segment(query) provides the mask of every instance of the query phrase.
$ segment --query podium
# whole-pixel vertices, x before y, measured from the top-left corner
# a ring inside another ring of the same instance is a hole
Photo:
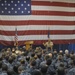
[[[31,45],[35,42],[31,41],[27,41],[25,42],[26,48],[26,50],[28,50],[33,46]]]

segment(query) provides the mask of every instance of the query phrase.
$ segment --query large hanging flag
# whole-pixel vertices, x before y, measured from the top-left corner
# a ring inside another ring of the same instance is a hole
[[[41,44],[46,41],[48,40],[47,33],[48,35],[48,26],[50,29],[50,39],[54,42],[52,43],[58,44],[58,43],[60,44],[75,43],[75,0],[0,0],[0,43],[6,45],[11,45],[13,44],[14,36],[14,31],[16,25],[18,30],[17,33],[18,31],[18,39],[19,45],[23,45],[25,42],[26,41],[33,40],[34,42],[34,44]]]

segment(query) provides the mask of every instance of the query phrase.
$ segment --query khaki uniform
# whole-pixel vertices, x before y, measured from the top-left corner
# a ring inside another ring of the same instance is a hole
[[[51,41],[50,42],[46,42],[44,45],[48,51],[49,48],[52,52],[53,48],[53,42]]]

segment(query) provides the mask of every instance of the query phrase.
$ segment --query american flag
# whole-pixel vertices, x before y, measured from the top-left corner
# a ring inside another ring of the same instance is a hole
[[[34,42],[34,44],[41,44],[49,39],[48,38],[47,36],[48,34],[48,29],[50,29],[50,39],[54,42],[52,43],[58,44],[62,44],[75,43],[75,0],[0,0],[0,43],[6,45],[12,45],[14,40],[15,25],[16,27],[17,25],[18,32],[17,30],[18,34],[18,39],[19,45],[24,45],[25,41],[33,40]]]

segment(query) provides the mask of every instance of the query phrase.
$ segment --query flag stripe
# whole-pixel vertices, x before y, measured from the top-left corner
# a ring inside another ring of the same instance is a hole
[[[75,3],[75,0],[31,0],[34,1],[41,1],[44,2],[42,1],[48,2],[46,1],[53,2],[62,2],[71,3]]]
[[[65,21],[75,21],[75,16],[53,16],[43,15],[39,16],[41,15],[33,15],[29,16],[2,16],[2,19],[0,20],[17,20],[15,21],[19,20],[17,21],[22,20],[39,20],[37,19],[42,20],[52,20],[56,21],[54,20]],[[62,17],[62,18],[61,19],[61,17]]]
[[[22,36],[18,36],[18,40],[20,41],[25,40],[47,40],[47,35],[24,35]],[[73,39],[71,40],[75,39],[75,34],[71,35],[73,34],[69,35],[50,35],[50,39],[55,40],[64,40],[62,39],[67,40]],[[0,35],[0,37],[3,37],[1,38],[0,39],[1,40],[5,39],[7,41],[8,40],[9,41],[14,40],[14,36],[10,37],[12,36],[8,36]]]
[[[44,1],[32,1],[32,5],[38,5],[42,6],[40,5],[45,6],[56,6],[69,7],[75,7],[75,3],[70,3],[60,2],[56,2]]]
[[[69,25],[71,26],[63,25],[20,25],[22,26],[17,26],[17,30],[20,31],[33,30],[49,30],[47,29],[54,30],[75,30],[75,25]],[[2,27],[4,26],[0,26],[0,30],[7,31],[15,31],[15,27],[13,26],[9,26],[11,27],[7,26]]]
[[[40,6],[36,5],[38,6],[33,5],[32,7],[32,11],[35,10],[42,11],[46,10],[44,11],[60,11],[71,12],[75,12],[75,8],[73,7],[65,7],[53,6]]]
[[[35,30],[29,30],[25,31],[21,30],[23,31],[18,31],[18,36],[21,35],[37,35],[35,34],[40,35],[46,35],[48,32],[48,30],[37,30],[39,31]],[[72,35],[70,34],[75,34],[75,30],[50,30],[49,33],[50,31],[50,35],[58,35],[59,34],[60,35],[64,35],[68,34]],[[10,36],[14,36],[15,32],[13,31],[1,31],[0,29],[0,34],[3,35]],[[6,33],[6,34],[5,35],[5,33]]]
[[[32,11],[32,15],[48,15],[48,16],[52,15],[59,16],[75,16],[75,12],[66,12],[54,11]],[[36,14],[36,13],[37,13],[38,14]]]
[[[37,20],[24,21],[5,21],[1,20],[3,21],[0,20],[0,25],[10,26],[8,25],[12,26],[16,26],[17,24],[17,26],[26,25],[57,25],[55,26],[60,25],[65,25],[70,26],[68,25],[72,26],[70,25],[75,25],[75,21],[58,21],[54,20],[56,21],[50,20],[52,21],[46,20],[43,21],[43,20],[38,21],[40,20],[35,21]]]

